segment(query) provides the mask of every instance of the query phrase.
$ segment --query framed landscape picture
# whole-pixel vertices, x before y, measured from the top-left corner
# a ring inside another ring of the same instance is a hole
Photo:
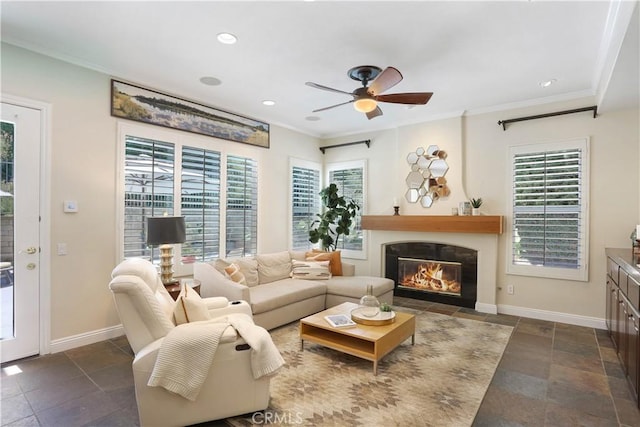
[[[111,84],[111,115],[113,116],[214,137],[263,147],[269,149],[269,124],[168,95],[159,92],[112,79]]]

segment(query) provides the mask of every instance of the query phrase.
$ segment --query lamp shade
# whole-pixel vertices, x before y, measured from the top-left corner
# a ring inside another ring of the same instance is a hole
[[[186,229],[184,217],[160,216],[162,217],[147,217],[147,245],[151,246],[165,244],[184,243],[186,240]]]

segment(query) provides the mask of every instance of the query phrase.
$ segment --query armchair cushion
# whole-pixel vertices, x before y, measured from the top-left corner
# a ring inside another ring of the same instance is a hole
[[[174,311],[175,322],[179,325],[182,324],[211,319],[206,302],[202,299],[198,293],[189,286],[184,285],[176,300]]]

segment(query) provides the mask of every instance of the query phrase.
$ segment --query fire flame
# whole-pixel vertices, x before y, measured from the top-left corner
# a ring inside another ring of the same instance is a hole
[[[422,264],[418,267],[417,273],[404,277],[399,285],[425,290],[440,292],[446,292],[460,294],[460,283],[454,280],[450,280],[442,279],[443,271],[441,264],[434,263]]]

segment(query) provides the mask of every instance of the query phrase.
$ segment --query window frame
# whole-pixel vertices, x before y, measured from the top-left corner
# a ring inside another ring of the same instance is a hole
[[[367,213],[367,188],[368,180],[367,161],[363,159],[361,160],[357,160],[327,163],[324,168],[325,172],[324,176],[325,182],[325,187],[330,184],[331,171],[335,171],[362,168],[362,204],[359,211],[358,216],[361,217]],[[341,251],[341,256],[345,258],[365,260],[367,259],[368,249],[368,232],[365,230],[361,230],[362,242],[362,250],[357,250],[338,248],[336,249]]]
[[[289,249],[293,251],[303,250],[304,249],[294,248],[293,241],[293,170],[295,167],[312,170],[317,170],[319,173],[318,190],[317,194],[313,195],[315,198],[318,206],[317,215],[321,212],[322,207],[319,192],[322,188],[324,176],[322,166],[320,163],[293,157],[289,157],[289,202],[288,217],[287,221],[288,225],[288,241]],[[308,250],[318,246],[308,241]]]
[[[226,246],[227,184],[227,157],[232,156],[248,158],[256,162],[256,167],[259,172],[260,162],[260,156],[252,150],[245,148],[243,144],[238,144],[238,150],[230,150],[228,142],[209,137],[187,134],[182,132],[165,130],[160,128],[118,121],[117,125],[116,202],[116,241],[115,254],[117,260],[124,260],[124,237],[125,179],[126,137],[130,136],[169,143],[174,145],[174,205],[172,214],[181,216],[182,202],[182,147],[186,146],[220,153],[220,183],[219,256],[223,257],[227,250]],[[174,245],[174,275],[177,277],[193,275],[193,263],[184,264],[180,261],[182,257],[182,245]],[[260,174],[257,172],[257,201],[260,202]],[[259,247],[258,225],[255,246]],[[259,221],[260,207],[256,205],[257,215]]]
[[[590,169],[589,138],[575,138],[574,139],[514,146],[510,146],[508,152],[508,167],[507,192],[508,196],[507,217],[506,274],[517,275],[588,282],[589,262],[589,207]],[[581,154],[580,207],[579,211],[580,219],[579,264],[579,268],[572,268],[526,265],[517,265],[513,263],[514,241],[514,184],[515,180],[514,167],[514,160],[516,155],[555,152],[565,150],[579,150]]]

